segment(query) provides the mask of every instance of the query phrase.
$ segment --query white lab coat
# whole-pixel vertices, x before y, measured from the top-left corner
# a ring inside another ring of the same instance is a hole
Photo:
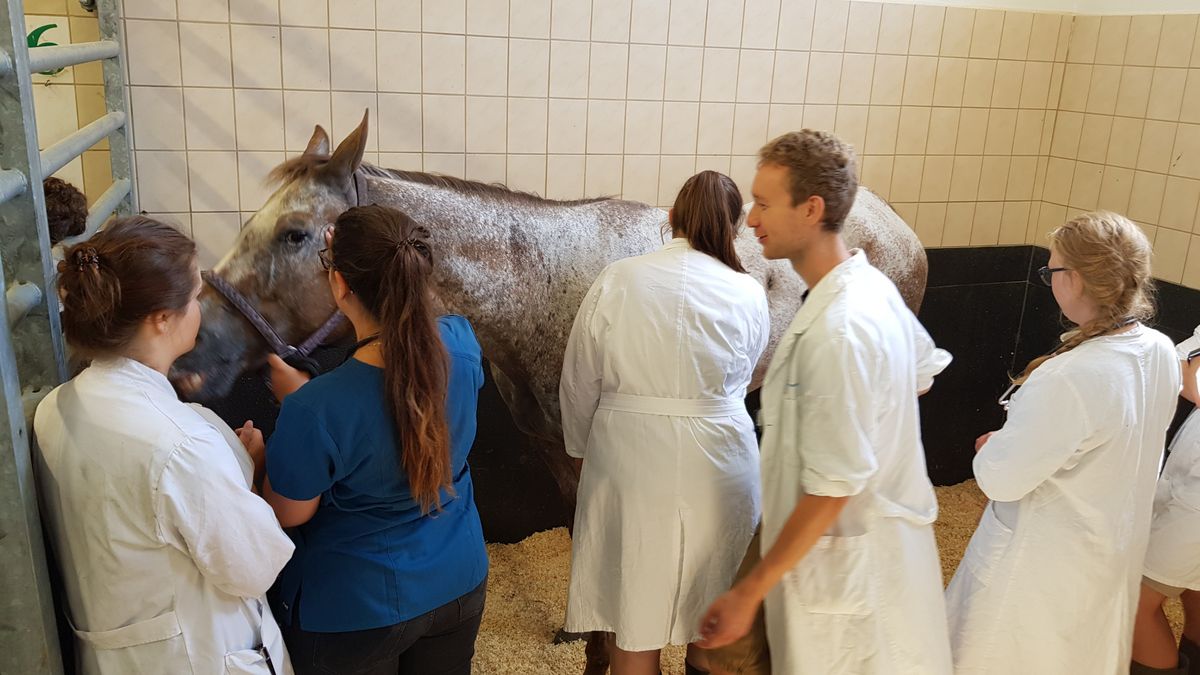
[[[1174,414],[1180,383],[1179,366],[1169,339],[1140,324],[1128,332],[1095,338],[1042,364],[1012,397],[1007,421],[978,452],[972,465],[980,489],[991,499],[946,594],[956,672],[965,675],[1025,673],[1080,673],[1110,675],[1128,672],[1134,619],[1150,522],[1152,501],[1167,428]]]
[[[1143,573],[1147,577],[1167,586],[1200,591],[1200,411],[1194,409],[1177,433],[1156,488],[1151,529]]]
[[[164,375],[136,361],[120,358],[96,362],[74,379],[55,389],[38,407],[35,420],[40,497],[53,548],[63,572],[69,616],[76,633],[81,674],[126,675],[141,673],[246,674],[267,675],[266,651],[278,675],[292,672],[280,633],[263,596],[294,550],[268,505],[249,490],[252,466],[236,435],[209,410],[180,402]]]
[[[581,305],[568,344],[560,390],[566,451],[585,460],[578,491],[566,628],[571,631],[612,631],[620,648],[638,652],[697,640],[700,621],[709,604],[730,585],[760,516],[757,445],[753,424],[743,402],[754,369],[769,339],[769,317],[764,290],[751,276],[735,272],[677,237],[657,252],[613,263],[597,278]]]
[[[920,433],[917,396],[950,361],[950,354],[935,347],[890,280],[868,264],[865,254],[857,250],[817,283],[786,332],[769,368],[762,390],[762,466],[763,488],[762,551],[770,550],[803,495],[851,496],[835,524],[765,598],[766,623],[773,673],[781,675],[946,675],[951,669],[943,603],[940,565],[932,528],[938,506],[927,473]]]

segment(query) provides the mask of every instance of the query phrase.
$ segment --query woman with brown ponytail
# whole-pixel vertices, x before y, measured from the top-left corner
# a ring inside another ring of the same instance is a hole
[[[297,673],[469,674],[483,608],[488,563],[467,460],[475,435],[478,391],[483,382],[481,351],[469,323],[462,317],[436,315],[431,291],[434,250],[426,229],[395,209],[372,205],[350,209],[339,216],[321,255],[336,304],[352,323],[359,342],[345,364],[290,391],[303,376],[272,358],[272,386],[284,402],[267,449],[267,482],[263,490],[283,526],[295,527],[296,555],[280,576],[280,612]]]
[[[1168,426],[1174,414],[1181,381],[1174,347],[1166,336],[1142,324],[1153,316],[1150,244],[1137,226],[1115,213],[1087,213],[1068,222],[1050,234],[1050,264],[1038,270],[1067,319],[1076,325],[1051,354],[1032,361],[1015,381],[1016,393],[1001,399],[1009,414],[1003,427],[978,439],[973,467],[978,486],[991,499],[947,592],[953,655],[957,674],[1068,673],[1107,675],[1129,673],[1132,635],[1156,482]]]
[[[705,170],[683,185],[668,218],[673,237],[660,251],[611,263],[594,283],[578,311],[568,343],[560,389],[566,452],[583,461],[575,520],[566,627],[570,632],[600,631],[616,634],[611,664],[614,675],[659,673],[659,649],[668,644],[683,645],[699,641],[698,625],[708,605],[730,586],[760,517],[759,458],[754,426],[742,400],[771,333],[764,288],[744,271],[734,246],[743,205],[737,185],[726,175]],[[700,649],[689,646],[688,672],[704,672],[706,658]]]
[[[173,361],[193,348],[200,322],[200,278],[194,243],[171,226],[136,215],[114,221],[87,242],[67,249],[58,274],[65,337],[76,353],[93,361],[78,376],[52,391],[36,411],[39,493],[53,552],[62,568],[69,618],[78,641],[78,671],[84,674],[233,673],[266,675],[292,673],[279,629],[263,597],[294,550],[268,506],[250,487],[263,462],[263,436],[248,424],[236,434],[209,410],[179,401],[166,376]]]

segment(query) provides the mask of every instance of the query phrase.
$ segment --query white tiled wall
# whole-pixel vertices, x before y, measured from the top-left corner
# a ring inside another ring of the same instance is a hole
[[[1141,224],[1154,243],[1155,276],[1200,289],[1200,97],[1200,42],[1197,38],[1198,14],[1171,16],[1084,16],[1075,18],[1045,176],[1040,217],[1031,224],[1030,241],[1039,242],[1046,232],[1072,213],[1099,207],[1124,213]]]
[[[142,208],[155,213],[186,214],[196,237],[212,244],[211,257],[224,248],[234,231],[203,232],[199,229],[257,209],[266,193],[260,182],[273,163],[302,149],[314,124],[322,124],[339,140],[369,107],[373,122],[367,160],[388,166],[445,172],[563,198],[612,194],[668,206],[684,179],[703,167],[728,172],[748,191],[758,147],[776,134],[806,126],[833,129],[860,149],[863,182],[892,202],[929,246],[1025,242],[1037,170],[1046,163],[1052,115],[1062,80],[1070,16],[840,0],[251,0],[186,3],[175,0],[124,0]],[[224,214],[219,222],[194,215]]]

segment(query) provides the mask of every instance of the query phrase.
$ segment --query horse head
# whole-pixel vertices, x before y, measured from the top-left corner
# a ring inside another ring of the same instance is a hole
[[[245,223],[234,245],[209,274],[218,278],[206,285],[201,294],[202,322],[194,350],[180,358],[172,368],[171,379],[182,395],[192,400],[209,401],[227,395],[237,377],[244,371],[262,366],[269,352],[276,351],[265,336],[227,296],[231,292],[258,313],[283,344],[298,345],[321,328],[336,310],[317,254],[325,246],[324,233],[342,212],[357,203],[355,174],[362,162],[369,122],[365,113],[360,125],[330,154],[330,140],[324,129],[317,125],[304,153],[276,167],[269,176],[279,186],[260,209]]]

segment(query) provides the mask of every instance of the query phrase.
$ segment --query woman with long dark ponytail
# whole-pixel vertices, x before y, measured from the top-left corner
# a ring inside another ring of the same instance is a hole
[[[475,437],[477,396],[483,381],[480,347],[467,320],[458,316],[437,316],[431,290],[434,251],[427,230],[397,210],[375,205],[350,209],[339,217],[321,254],[336,304],[352,323],[358,340],[351,358],[343,365],[293,391],[285,383],[300,377],[280,361],[272,358],[273,384],[283,403],[275,432],[268,442],[266,495],[284,527],[296,527],[297,553],[280,578],[280,611],[297,673],[468,673],[484,604],[487,559],[466,458]]]

